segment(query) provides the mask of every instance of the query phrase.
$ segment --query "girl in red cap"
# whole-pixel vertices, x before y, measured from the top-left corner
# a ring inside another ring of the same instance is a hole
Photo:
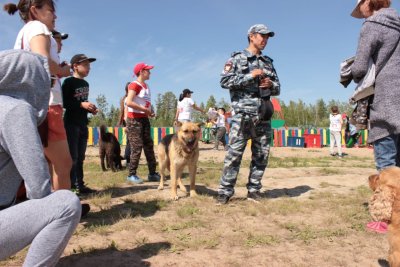
[[[143,63],[138,63],[134,68],[134,73],[137,77],[137,80],[129,84],[128,89],[128,94],[126,100],[126,104],[128,107],[128,116],[127,121],[128,137],[131,149],[129,168],[129,174],[126,180],[140,185],[144,181],[136,174],[142,149],[143,149],[147,160],[149,172],[148,179],[150,181],[159,181],[160,176],[156,171],[156,161],[154,151],[154,145],[151,136],[151,127],[149,118],[155,116],[151,106],[151,96],[149,86],[144,82],[150,79],[150,70],[154,67]]]

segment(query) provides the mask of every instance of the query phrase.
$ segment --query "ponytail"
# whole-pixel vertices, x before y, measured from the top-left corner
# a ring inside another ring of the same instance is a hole
[[[18,5],[11,3],[6,4],[3,6],[3,10],[7,12],[9,15],[13,15],[18,11],[21,18],[25,23],[26,23],[33,18],[30,18],[30,9],[33,5],[34,6],[38,8],[42,8],[45,4],[47,4],[52,8],[55,10],[55,7],[54,0],[19,0],[19,1]]]
[[[18,10],[18,6],[12,3],[7,3],[9,4],[5,4],[3,7],[3,10],[7,12],[10,15],[14,15]]]
[[[179,102],[180,102],[184,99],[184,95],[182,94],[180,94],[179,98]]]

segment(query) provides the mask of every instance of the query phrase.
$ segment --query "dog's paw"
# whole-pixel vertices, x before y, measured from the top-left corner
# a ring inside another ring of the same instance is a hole
[[[177,196],[172,196],[172,200],[177,201],[179,198],[179,196],[175,195]]]
[[[164,186],[159,185],[158,188],[158,190],[163,190],[164,188]]]
[[[181,186],[179,187],[182,192],[187,193],[187,190],[185,186]]]
[[[198,196],[198,195],[195,190],[191,190],[190,193],[190,197],[194,197]]]

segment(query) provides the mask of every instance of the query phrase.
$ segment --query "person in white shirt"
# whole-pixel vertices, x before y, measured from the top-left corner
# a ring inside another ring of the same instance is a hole
[[[184,122],[191,122],[192,120],[192,115],[193,109],[197,110],[203,113],[205,113],[205,111],[196,105],[192,99],[191,100],[191,96],[194,92],[188,89],[184,89],[182,93],[180,95],[175,118],[175,121]]]
[[[342,117],[337,106],[332,106],[331,108],[330,121],[330,154],[333,156],[337,155],[334,152],[334,148],[335,142],[337,147],[338,155],[341,159],[342,155],[342,146],[341,141],[342,137],[341,134],[342,126],[343,122]]]
[[[218,108],[218,115],[216,119],[212,121],[216,128],[216,133],[215,138],[214,149],[217,150],[220,142],[222,143],[223,147],[225,150],[227,149],[225,135],[226,135],[225,116],[225,109],[223,108]]]
[[[52,37],[52,31],[55,30],[55,22],[57,18],[55,11],[55,6],[53,0],[20,0],[17,5],[11,3],[4,6],[4,10],[11,15],[15,14],[17,11],[25,24],[19,32],[13,49],[20,49],[39,54],[47,58],[51,75],[55,77],[54,84],[49,92],[50,96],[49,107],[46,120],[40,125],[39,130],[44,148],[45,155],[51,164],[50,167],[54,167],[54,175],[51,169],[52,183],[53,190],[70,189],[71,187],[69,176],[72,164],[62,117],[63,112],[62,103],[61,87],[58,78],[70,76],[70,66],[67,64],[60,64],[57,43]]]

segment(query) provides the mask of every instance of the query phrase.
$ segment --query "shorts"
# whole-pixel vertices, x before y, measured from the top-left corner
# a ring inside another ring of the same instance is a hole
[[[58,141],[67,140],[67,138],[63,120],[63,109],[61,105],[50,105],[48,111],[47,115],[48,123],[48,141]]]

